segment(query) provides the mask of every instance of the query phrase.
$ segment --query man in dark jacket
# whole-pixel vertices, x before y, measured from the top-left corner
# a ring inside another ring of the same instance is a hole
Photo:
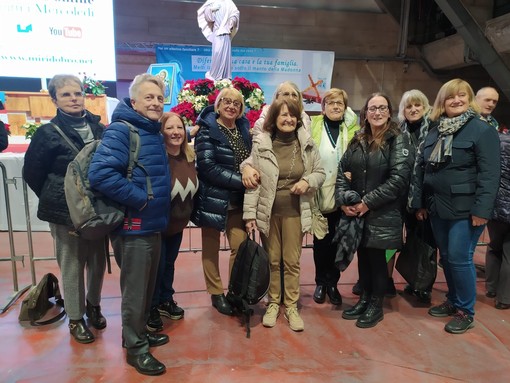
[[[170,204],[170,177],[165,148],[158,121],[163,113],[164,85],[160,79],[148,74],[142,74],[135,77],[129,89],[130,97],[123,100],[114,111],[112,117],[113,122],[105,132],[103,139],[92,160],[89,171],[89,177],[91,186],[126,207],[125,223],[110,235],[114,252],[121,269],[120,281],[122,298],[122,328],[123,346],[127,348],[127,362],[136,368],[139,373],[149,375],[157,375],[165,372],[166,367],[149,353],[149,348],[166,344],[170,338],[164,334],[147,334],[145,325],[148,318],[159,263],[161,240],[161,231],[167,227]],[[139,129],[140,147],[137,166],[133,169],[131,181],[126,178],[129,155],[129,128],[121,120],[127,121]]]

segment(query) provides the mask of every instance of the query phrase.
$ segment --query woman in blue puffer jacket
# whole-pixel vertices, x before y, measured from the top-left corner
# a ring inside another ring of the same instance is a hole
[[[211,296],[212,304],[221,314],[232,315],[233,311],[223,292],[223,286],[219,271],[219,264],[220,232],[225,230],[231,250],[229,266],[231,270],[239,245],[246,239],[247,234],[244,228],[243,209],[244,188],[241,174],[239,170],[240,165],[251,153],[251,137],[249,131],[249,122],[244,115],[244,102],[242,94],[234,88],[225,88],[218,95],[214,106],[206,107],[199,116],[197,123],[201,127],[195,140],[195,149],[197,156],[197,167],[199,182],[199,190],[196,198],[195,209],[192,220],[196,225],[202,228],[202,260],[207,291]]]

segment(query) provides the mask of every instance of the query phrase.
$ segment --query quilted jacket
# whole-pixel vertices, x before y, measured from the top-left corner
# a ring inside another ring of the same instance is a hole
[[[252,154],[254,167],[260,171],[260,176],[261,182],[256,188],[245,191],[244,209],[243,220],[256,219],[257,226],[260,232],[268,237],[269,231],[271,213],[275,197],[279,174],[279,170],[270,135],[266,132],[261,132],[254,139]],[[322,185],[325,179],[325,173],[320,163],[321,161],[318,151],[310,135],[303,127],[297,130],[305,172],[301,178],[308,182],[310,188],[309,192],[300,196],[301,223],[303,232],[309,232],[311,228],[311,209],[310,204],[313,200],[315,191]]]
[[[101,144],[97,149],[91,162],[89,170],[89,179],[92,187],[126,207],[126,216],[131,215],[133,225],[129,226],[126,221],[124,225],[119,228],[117,233],[123,235],[143,235],[162,231],[167,227],[170,205],[171,185],[168,161],[163,139],[160,130],[160,123],[146,118],[136,112],[131,106],[129,97],[118,104],[112,115],[112,122],[105,131]],[[118,120],[125,120],[137,127],[140,135],[140,149],[138,159],[138,163],[142,165],[149,175],[153,192],[153,198],[149,198],[147,184],[146,175],[141,166],[135,166],[131,182],[126,178],[129,156],[129,126]]]
[[[199,189],[195,200],[194,211],[192,215],[192,222],[199,227],[211,227],[221,231],[225,229],[228,206],[230,201],[235,201],[236,205],[242,206],[243,198],[245,189],[242,183],[242,176],[235,168],[235,160],[234,153],[226,137],[220,130],[216,121],[217,117],[213,106],[208,106],[202,112],[197,120],[197,124],[201,127],[195,139],[195,150],[197,158],[196,162],[199,181]],[[243,116],[235,121],[240,131],[247,148],[251,151],[251,137],[249,131],[249,121]]]
[[[393,133],[389,130],[384,138],[384,143],[381,148],[373,151],[368,151],[367,142],[353,139],[340,162],[338,171],[335,195],[338,206],[344,205],[344,195],[349,190],[356,191],[370,210],[364,215],[364,226],[361,246],[382,249],[400,249],[402,244],[403,216],[413,159],[409,135],[405,133]],[[351,182],[344,176],[344,172],[351,172],[353,177]]]
[[[494,207],[492,218],[499,221],[510,223],[510,134],[500,134],[501,150],[501,176],[499,188]]]

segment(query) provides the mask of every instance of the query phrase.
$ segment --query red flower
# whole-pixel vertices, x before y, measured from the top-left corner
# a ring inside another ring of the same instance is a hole
[[[208,95],[208,99],[209,105],[213,105],[216,101],[216,99],[220,91],[217,89],[216,89]]]
[[[196,120],[196,114],[193,106],[192,103],[188,102],[182,102],[177,105],[170,110],[174,112],[191,121],[192,124],[194,124]]]
[[[248,120],[249,120],[250,124],[250,128],[254,128],[253,127],[255,123],[259,118],[261,114],[262,110],[262,109],[258,110],[249,110],[245,115]]]

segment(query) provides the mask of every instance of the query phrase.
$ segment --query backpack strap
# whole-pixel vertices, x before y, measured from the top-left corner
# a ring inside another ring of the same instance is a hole
[[[56,304],[62,308],[61,312],[57,315],[53,317],[43,321],[32,321],[30,322],[32,326],[41,326],[51,324],[56,322],[63,318],[66,314],[66,312],[64,308],[64,302],[62,298],[60,296],[59,300],[56,296]]]
[[[129,134],[130,144],[128,165],[127,172],[127,179],[131,181],[133,173],[134,167],[140,167],[145,174],[147,191],[148,195],[148,200],[154,199],[154,194],[153,192],[151,180],[149,175],[143,164],[139,163],[138,161],[141,144],[140,145],[140,140],[139,129],[132,124],[127,121],[123,120],[118,120],[128,126],[129,130]],[[132,222],[131,209],[127,209],[128,227],[131,228],[132,226]]]
[[[52,122],[49,123],[54,127],[54,128],[61,136],[67,143],[75,152],[77,155],[80,151],[76,146],[69,138],[61,129],[58,125]]]

